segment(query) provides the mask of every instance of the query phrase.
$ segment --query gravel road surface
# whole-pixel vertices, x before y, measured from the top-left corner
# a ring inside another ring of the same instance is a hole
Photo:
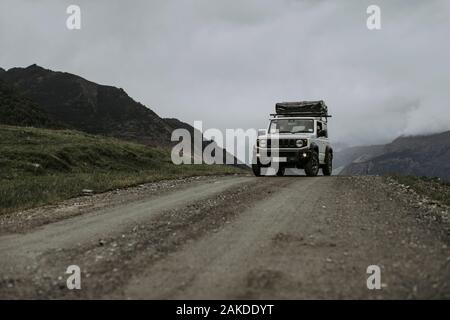
[[[74,299],[81,298],[184,299],[334,299],[450,298],[450,264],[448,208],[435,203],[429,204],[417,195],[382,177],[271,177],[230,176],[196,178],[157,183],[69,200],[61,204],[0,216],[0,298]],[[81,290],[68,290],[66,268],[77,264],[81,269]],[[381,290],[367,289],[368,265],[380,266],[381,273]]]

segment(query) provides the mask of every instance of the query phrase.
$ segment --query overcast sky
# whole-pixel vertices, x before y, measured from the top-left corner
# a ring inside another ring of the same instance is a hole
[[[335,141],[353,145],[358,144],[384,143],[400,135],[436,132],[450,129],[450,1],[378,0],[367,1],[221,0],[212,0],[72,1],[0,0],[0,66],[6,69],[35,63],[50,69],[74,73],[95,82],[124,88],[130,96],[146,105],[163,117],[176,117],[191,124],[195,120],[204,120],[204,128],[262,128],[266,126],[268,114],[273,111],[275,102],[324,99],[332,114],[330,134]],[[66,8],[70,3],[81,6],[82,30],[71,31],[66,28]],[[382,30],[369,31],[366,26],[367,6],[375,3],[381,7]]]

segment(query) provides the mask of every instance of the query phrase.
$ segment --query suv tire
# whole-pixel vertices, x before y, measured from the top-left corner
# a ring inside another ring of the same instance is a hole
[[[325,162],[322,168],[322,172],[324,176],[330,176],[332,173],[332,158],[333,158],[331,153],[329,152],[327,152],[325,158]]]
[[[254,174],[256,177],[260,177],[261,175],[261,167],[257,164],[252,164],[252,170]]]
[[[285,168],[283,167],[281,167],[277,170],[276,175],[279,176],[284,176],[285,172]]]
[[[317,176],[317,175],[319,171],[320,164],[319,163],[319,159],[318,155],[316,151],[311,151],[310,158],[304,168],[305,172],[307,176]]]

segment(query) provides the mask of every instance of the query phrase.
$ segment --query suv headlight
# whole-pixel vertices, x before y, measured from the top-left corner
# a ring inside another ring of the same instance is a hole
[[[298,140],[296,140],[296,146],[300,148],[301,147],[305,146],[305,141],[300,139]]]
[[[260,140],[259,141],[259,147],[266,148],[267,146],[267,141],[266,139],[262,139]]]

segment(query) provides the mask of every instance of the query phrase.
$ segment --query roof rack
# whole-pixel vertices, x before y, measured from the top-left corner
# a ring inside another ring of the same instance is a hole
[[[293,117],[301,117],[318,118],[322,121],[328,122],[328,118],[330,118],[333,116],[329,115],[319,115],[315,114],[299,113],[291,113],[287,114],[271,114],[269,115],[273,118],[271,119],[279,119]]]
[[[322,99],[318,101],[312,101],[290,102],[286,102],[276,103],[275,107],[276,113],[270,115],[277,118],[286,117],[312,117],[325,118],[325,121],[332,116],[328,114],[328,109],[326,105]]]
[[[332,115],[316,113],[297,112],[292,112],[288,113],[284,113],[280,114],[275,113],[271,113],[270,116],[277,117],[288,117],[293,116],[293,117],[297,116],[306,117],[316,117],[331,118],[332,116]]]

